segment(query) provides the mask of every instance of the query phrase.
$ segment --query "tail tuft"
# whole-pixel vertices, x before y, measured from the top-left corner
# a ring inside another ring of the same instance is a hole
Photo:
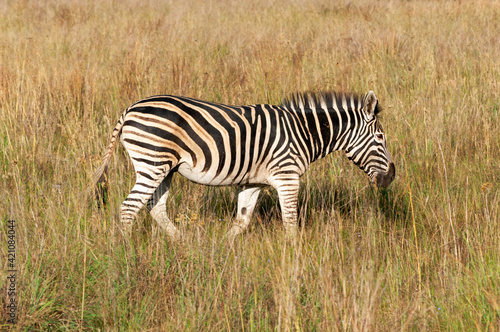
[[[107,175],[108,165],[101,165],[94,174],[93,179],[93,198],[96,203],[98,208],[101,208],[101,204],[103,206],[107,205],[108,196],[108,192]]]

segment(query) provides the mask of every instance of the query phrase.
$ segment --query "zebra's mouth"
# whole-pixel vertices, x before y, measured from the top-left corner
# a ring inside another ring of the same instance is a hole
[[[386,188],[387,187],[391,184],[395,177],[395,167],[394,163],[391,162],[386,173],[376,173],[374,177],[374,181],[378,187]]]

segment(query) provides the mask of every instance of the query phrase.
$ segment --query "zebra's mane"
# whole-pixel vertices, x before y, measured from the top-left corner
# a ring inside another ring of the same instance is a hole
[[[344,98],[350,104],[352,98],[355,105],[361,104],[363,108],[364,98],[363,94],[342,92],[324,91],[319,92],[313,92],[295,93],[283,100],[281,104],[282,107],[292,110],[298,110],[303,111],[310,109],[310,105],[313,105],[317,108],[321,108],[321,105],[325,105],[329,108],[333,108],[334,104],[341,106]],[[382,107],[377,103],[374,114],[377,115],[382,111]]]

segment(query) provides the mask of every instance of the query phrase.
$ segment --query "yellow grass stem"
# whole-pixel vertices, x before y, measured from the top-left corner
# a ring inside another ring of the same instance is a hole
[[[84,227],[83,246],[83,267],[82,286],[81,305],[80,326],[80,331],[84,330],[83,329],[84,319],[85,299],[86,281],[87,257],[87,225],[85,221],[84,223]]]
[[[403,161],[405,168],[405,178],[407,186],[409,197],[411,211],[413,231],[414,233],[414,239],[416,251],[416,256],[418,276],[418,289],[420,293],[422,289],[422,280],[421,265],[419,249],[418,240],[418,235],[416,227],[416,223],[415,219],[413,203],[413,198],[410,181],[408,173],[407,164],[406,159],[404,155],[402,155]]]

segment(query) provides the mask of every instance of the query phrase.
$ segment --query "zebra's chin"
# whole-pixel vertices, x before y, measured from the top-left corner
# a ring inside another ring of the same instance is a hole
[[[386,188],[391,184],[395,177],[395,167],[394,163],[391,162],[386,173],[376,173],[374,176],[374,181],[378,187]]]

